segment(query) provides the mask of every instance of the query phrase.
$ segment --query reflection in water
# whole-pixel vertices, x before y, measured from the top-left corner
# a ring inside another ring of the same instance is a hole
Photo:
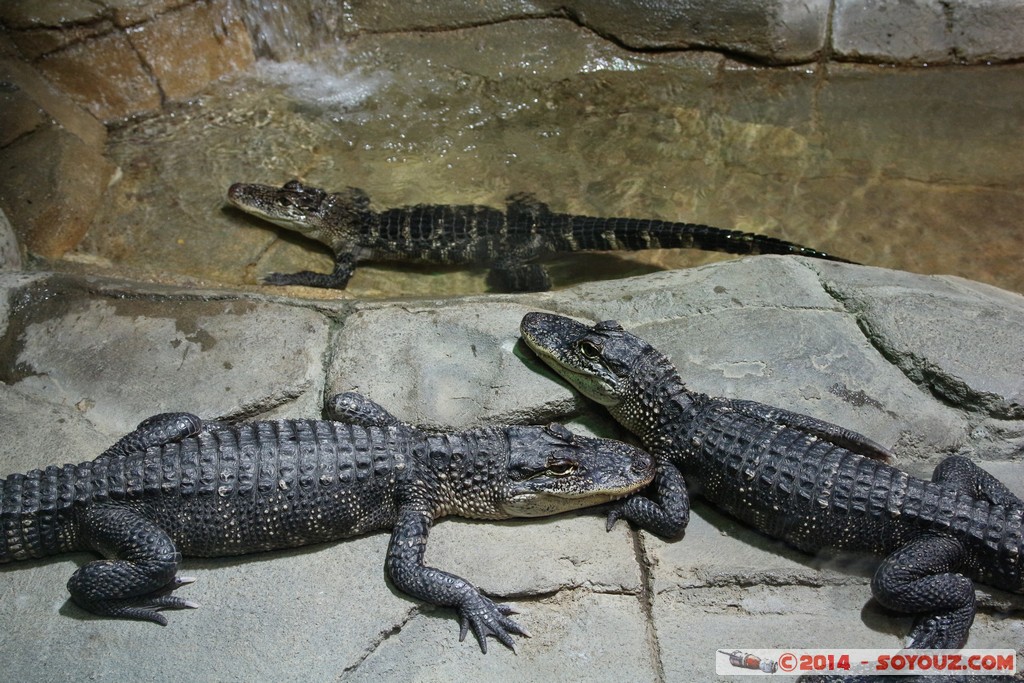
[[[279,184],[295,176],[328,190],[354,185],[367,191],[378,208],[419,203],[480,203],[500,207],[511,192],[533,192],[555,211],[687,221],[768,234],[865,263],[926,273],[952,273],[1024,292],[1024,244],[1018,228],[1024,209],[1024,156],[1019,149],[1024,122],[1024,66],[908,70],[847,65],[792,69],[752,69],[706,53],[639,55],[612,46],[563,20],[510,23],[438,34],[368,35],[279,63],[263,59],[248,73],[218,84],[196,100],[113,132],[108,151],[123,171],[77,256],[131,271],[175,274],[227,283],[252,284],[269,271],[330,270],[331,257],[323,248],[225,208],[224,193],[233,181]],[[356,296],[484,291],[483,272],[380,268],[360,268],[348,288]],[[667,250],[610,257],[564,257],[554,264],[555,285],[699,264],[724,257],[689,251]]]

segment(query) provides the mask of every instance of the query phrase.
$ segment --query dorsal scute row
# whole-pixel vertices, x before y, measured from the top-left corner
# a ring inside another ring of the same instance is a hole
[[[51,465],[45,468],[33,470],[25,474],[11,474],[3,482],[0,492],[0,513],[6,515],[41,512],[50,512],[71,507],[74,503],[85,503],[95,498],[94,473],[95,462],[87,462],[79,464]]]

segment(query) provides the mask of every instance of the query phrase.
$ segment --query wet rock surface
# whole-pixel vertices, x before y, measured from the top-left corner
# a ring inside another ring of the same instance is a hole
[[[624,49],[564,19],[551,18],[424,33],[362,34],[307,61],[264,63],[187,104],[114,132],[106,152],[122,171],[105,193],[88,235],[68,257],[155,279],[180,276],[230,284],[255,284],[270,272],[330,271],[332,261],[325,247],[226,207],[225,191],[234,181],[280,184],[296,176],[332,192],[351,185],[364,189],[379,209],[419,203],[475,203],[498,207],[514,192],[531,192],[557,212],[686,221],[757,232],[801,243],[866,264],[925,273],[955,274],[1024,292],[1019,217],[1024,211],[1024,167],[1019,144],[1024,92],[1021,65],[907,70],[841,63],[786,69],[754,68],[712,53],[641,53]],[[430,268],[380,268],[371,263],[359,267],[344,296],[447,295],[484,292],[483,271]],[[691,249],[560,257],[550,263],[556,286],[712,262],[725,256]]]
[[[188,410],[208,418],[318,416],[324,393],[357,388],[410,421],[453,428],[495,420],[566,421],[578,431],[623,436],[607,415],[561,383],[517,341],[519,319],[528,310],[552,310],[593,320],[615,318],[669,353],[692,388],[713,394],[755,399],[841,423],[895,448],[899,465],[921,476],[951,452],[968,454],[1024,495],[1021,351],[1017,331],[1024,323],[1024,297],[955,278],[920,276],[792,258],[760,257],[533,295],[378,301],[292,299],[255,291],[202,290],[60,274],[0,273],[0,473],[90,459],[141,418],[162,410]],[[517,605],[533,638],[519,640],[517,656],[494,643],[485,657],[472,642],[457,643],[457,622],[447,610],[426,607],[393,592],[382,577],[386,534],[302,549],[234,558],[185,560],[185,573],[200,580],[180,591],[203,607],[170,614],[170,626],[94,618],[70,603],[63,587],[72,571],[91,557],[81,554],[2,567],[1,620],[14,625],[0,636],[6,667],[18,680],[76,680],[102,676],[232,680],[321,678],[426,680],[513,675],[522,679],[701,680],[712,674],[715,649],[751,647],[898,647],[910,620],[883,610],[870,599],[871,559],[805,556],[753,532],[699,501],[685,538],[672,543],[619,526],[606,534],[599,512],[497,524],[444,520],[432,533],[427,562],[461,574],[492,595]],[[1024,641],[1021,598],[983,588],[969,647],[1017,647]]]
[[[0,209],[0,270],[20,270],[22,265],[22,256],[20,252],[19,244],[9,220],[4,212]]]
[[[0,165],[18,172],[8,174],[4,180],[0,204],[9,215],[16,233],[29,252],[43,257],[56,258],[78,245],[90,227],[93,215],[100,205],[107,182],[116,169],[96,148],[91,148],[78,137],[60,126],[46,122],[29,135],[22,136],[0,151]]]
[[[280,183],[295,175],[330,189],[357,184],[382,208],[420,202],[484,203],[499,207],[510,192],[533,192],[558,211],[692,221],[758,232],[824,249],[864,263],[915,272],[955,274],[1024,292],[1018,219],[1024,209],[1019,142],[1023,11],[1017,2],[843,2],[830,13],[828,2],[545,2],[347,3],[118,0],[82,3],[9,2],[0,7],[1,78],[0,201],[28,252],[53,260],[61,257],[118,275],[252,285],[269,272],[331,268],[325,250],[223,209],[226,186],[237,181]],[[482,272],[363,268],[350,285],[357,296],[483,292]],[[558,285],[719,261],[720,255],[668,251],[617,258],[590,256],[552,263]],[[873,63],[944,66],[939,69],[876,67]],[[109,146],[100,120],[116,126]]]

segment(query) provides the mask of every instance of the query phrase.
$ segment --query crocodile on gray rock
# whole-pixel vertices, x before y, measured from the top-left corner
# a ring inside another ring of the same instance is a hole
[[[369,260],[416,262],[438,264],[475,264],[489,267],[488,285],[502,291],[546,291],[552,283],[546,269],[534,260],[562,252],[692,248],[740,254],[791,254],[850,262],[826,253],[768,236],[689,223],[627,218],[601,218],[551,212],[548,206],[527,193],[509,196],[504,210],[478,205],[418,205],[374,211],[364,190],[350,187],[334,194],[293,180],[280,187],[236,182],[228,189],[227,200],[238,209],[328,245],[335,254],[335,268],[330,274],[307,271],[291,274],[274,273],[265,278],[265,283],[344,289],[359,262]]]
[[[182,556],[229,556],[329,541],[383,529],[392,529],[385,571],[396,589],[431,604],[455,607],[461,620],[460,641],[471,629],[485,653],[488,635],[514,649],[513,634],[528,635],[509,615],[515,611],[486,597],[464,579],[424,564],[427,536],[435,519],[451,514],[484,520],[548,515],[614,500],[638,489],[653,480],[654,462],[644,451],[620,442],[575,435],[563,426],[489,426],[452,433],[426,432],[401,422],[382,407],[357,393],[332,397],[326,413],[337,420],[279,420],[226,425],[204,422],[188,412],[161,414],[148,419],[90,463],[49,467],[7,477],[0,487],[0,563],[76,551],[94,551],[108,558],[91,562],[76,570],[67,585],[74,602],[94,614],[167,623],[160,610],[197,607],[171,592],[193,579],[176,576]]]
[[[872,580],[872,591],[879,603],[891,609],[918,615],[909,637],[913,648],[962,648],[976,613],[973,580],[1008,591],[1024,593],[1024,502],[999,481],[966,458],[954,455],[937,466],[930,482],[916,478],[886,463],[888,451],[868,438],[827,422],[758,403],[712,397],[688,390],[670,359],[611,320],[588,326],[557,314],[529,313],[521,322],[522,339],[555,371],[586,396],[605,406],[621,424],[635,434],[658,462],[654,491],[661,502],[633,495],[609,514],[609,528],[620,516],[662,536],[679,536],[688,522],[689,506],[686,484],[694,486],[706,499],[759,531],[809,553],[830,549],[870,553],[884,557]]]

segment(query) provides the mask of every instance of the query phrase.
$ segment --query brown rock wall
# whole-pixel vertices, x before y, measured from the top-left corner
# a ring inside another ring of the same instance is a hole
[[[56,258],[77,244],[87,231],[105,188],[114,171],[114,166],[102,156],[101,152],[85,144],[81,139],[55,124],[47,124],[0,150],[0,207],[8,216],[20,241],[30,252],[49,258]]]
[[[115,0],[102,3],[87,3],[94,9],[90,13],[81,7],[61,14],[57,3],[37,3],[51,6],[45,13],[16,1],[0,10],[0,22],[7,28],[6,38],[23,58],[31,62],[42,74],[100,120],[111,121],[158,110],[166,99],[181,99],[193,95],[211,81],[253,63],[254,56],[248,30],[227,0],[156,0]]]
[[[210,3],[195,3],[176,11],[165,13],[129,31],[127,35],[149,71],[155,78],[165,97],[172,100],[185,98],[193,95],[211,81],[251,64],[254,58],[249,34],[241,20],[230,12],[225,0],[217,0]]]
[[[162,100],[158,85],[124,32],[116,31],[71,46],[66,49],[45,56],[36,63],[43,74],[98,118],[102,120],[118,119],[132,114],[159,109]]]

